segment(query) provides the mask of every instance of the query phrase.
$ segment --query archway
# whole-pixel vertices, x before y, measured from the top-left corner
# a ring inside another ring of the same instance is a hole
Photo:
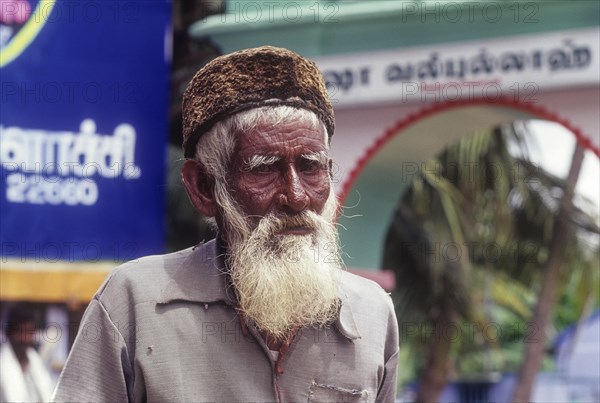
[[[518,120],[542,119],[555,122],[565,127],[575,136],[576,141],[597,156],[600,156],[600,149],[591,143],[589,134],[585,134],[566,119],[539,106],[515,101],[510,99],[502,99],[489,102],[482,100],[474,100],[443,103],[424,108],[418,112],[400,120],[381,135],[367,150],[351,172],[341,189],[341,200],[345,213],[337,220],[346,230],[340,231],[341,244],[348,255],[345,262],[350,268],[371,269],[378,268],[381,262],[382,248],[388,224],[397,201],[406,188],[407,182],[422,169],[426,160],[463,136],[475,132]]]

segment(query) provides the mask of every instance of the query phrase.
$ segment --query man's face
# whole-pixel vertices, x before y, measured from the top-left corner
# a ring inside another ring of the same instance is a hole
[[[315,129],[308,122],[296,123],[283,122],[277,125],[260,125],[254,130],[238,134],[238,143],[231,165],[229,179],[231,196],[238,203],[245,214],[256,224],[260,218],[270,214],[279,215],[283,214],[294,215],[309,210],[320,214],[329,196],[330,190],[330,162],[325,141],[325,134],[321,128]],[[287,228],[283,234],[305,234],[311,230],[305,228]]]
[[[247,132],[235,134],[238,140],[225,183],[216,183],[222,217],[217,218],[228,251],[226,259],[232,284],[237,294],[241,310],[262,331],[279,340],[284,340],[296,328],[328,325],[335,319],[339,306],[338,283],[341,265],[334,217],[338,202],[330,185],[330,161],[328,157],[324,130],[313,126],[310,119],[299,119],[284,121],[273,119],[271,124],[259,124]]]

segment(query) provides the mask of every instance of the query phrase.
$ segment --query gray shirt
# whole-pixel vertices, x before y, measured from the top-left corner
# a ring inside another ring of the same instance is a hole
[[[216,244],[214,240],[197,247],[166,255],[145,257],[118,267],[109,275],[87,308],[74,344],[54,395],[55,401],[66,401],[249,402],[319,402],[391,402],[395,399],[398,352],[398,329],[391,299],[375,282],[344,272],[341,288],[342,305],[337,323],[329,328],[307,328],[299,330],[286,352],[281,353],[276,361],[253,326],[242,326],[223,271],[222,259],[218,257]]]

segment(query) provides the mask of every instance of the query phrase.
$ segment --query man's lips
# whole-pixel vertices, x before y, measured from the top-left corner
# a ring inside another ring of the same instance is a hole
[[[294,227],[289,227],[285,228],[278,232],[278,235],[308,235],[313,233],[314,229],[310,227],[306,226],[292,226]]]

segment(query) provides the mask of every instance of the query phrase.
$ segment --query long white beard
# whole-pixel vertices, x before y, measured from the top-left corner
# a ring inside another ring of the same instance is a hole
[[[295,328],[326,326],[337,318],[339,310],[339,293],[338,284],[341,271],[341,262],[337,230],[333,221],[337,202],[332,191],[321,216],[309,211],[293,216],[279,216],[269,215],[262,218],[252,231],[249,222],[233,203],[224,213],[225,225],[244,219],[246,226],[234,232],[226,231],[228,249],[227,262],[230,269],[231,281],[237,293],[241,310],[260,330],[276,340],[285,340]],[[275,235],[284,229],[304,225],[315,230],[313,235]]]

